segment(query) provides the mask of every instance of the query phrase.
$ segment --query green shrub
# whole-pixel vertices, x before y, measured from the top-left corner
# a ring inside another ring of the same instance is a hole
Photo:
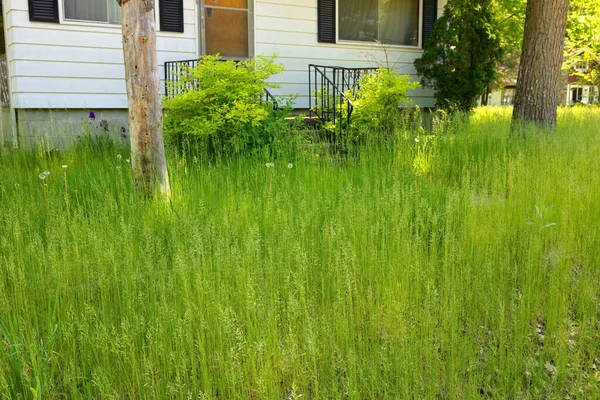
[[[346,93],[353,103],[352,125],[358,129],[366,129],[379,132],[392,132],[397,125],[401,116],[401,107],[413,103],[406,95],[407,91],[417,88],[420,84],[412,81],[408,75],[399,75],[392,71],[383,68],[364,75],[360,81],[360,88],[354,95],[350,92]]]
[[[271,143],[279,141],[287,134],[285,116],[290,114],[293,97],[279,98],[277,110],[273,107],[273,103],[265,100],[265,89],[279,87],[267,81],[269,77],[283,71],[283,66],[274,62],[274,57],[258,57],[250,61],[238,62],[220,60],[219,56],[204,56],[197,67],[184,69],[172,89],[180,93],[165,100],[164,133],[167,142],[183,147],[199,149],[213,153],[217,152],[238,153],[244,150],[260,148]]]
[[[373,138],[377,135],[394,132],[396,127],[400,125],[403,118],[402,106],[413,103],[406,95],[407,91],[414,89],[420,85],[416,82],[412,82],[409,76],[401,76],[385,68],[381,68],[365,74],[361,77],[358,85],[359,89],[355,91],[349,90],[345,92],[346,100],[341,98],[322,89],[316,92],[317,105],[313,109],[317,114],[325,112],[330,115],[336,114],[336,119],[328,121],[321,127],[337,136],[340,132],[344,133],[343,141],[348,142],[360,141],[368,137]],[[352,104],[351,124],[348,126],[348,114],[349,110],[347,98]],[[328,110],[321,108],[320,104],[331,104],[333,108]],[[329,101],[322,101],[323,97],[329,95]],[[381,136],[375,139],[382,139]]]
[[[443,15],[437,20],[431,34],[426,41],[422,57],[416,60],[414,64],[423,85],[434,89],[438,107],[451,112],[457,111],[470,112],[475,105],[478,99],[497,78],[497,64],[503,60],[504,52],[501,46],[500,36],[494,14],[494,3],[490,0],[484,0],[476,2],[468,0],[450,0],[445,7]]]

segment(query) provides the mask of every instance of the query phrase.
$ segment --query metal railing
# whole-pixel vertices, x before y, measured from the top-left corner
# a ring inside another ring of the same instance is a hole
[[[360,80],[364,74],[377,70],[377,68],[348,68],[336,66],[329,66],[309,64],[309,107],[310,117],[314,116],[324,122],[333,122],[334,127],[341,134],[346,126],[350,124],[352,114],[354,107],[351,99],[347,94],[354,96],[359,88]]]
[[[190,90],[195,90],[196,86],[195,80],[191,78],[191,71],[201,63],[201,59],[189,59],[191,60],[173,61],[167,61],[164,66],[165,80],[165,97],[172,97],[184,93]],[[265,87],[263,97],[263,101],[266,103],[272,103],[275,110],[279,108],[276,98]],[[216,61],[223,62],[228,61],[229,60],[220,59]],[[238,60],[232,60],[237,64],[241,61]]]

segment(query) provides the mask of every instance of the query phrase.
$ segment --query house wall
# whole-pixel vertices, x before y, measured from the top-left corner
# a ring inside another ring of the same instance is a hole
[[[360,68],[385,64],[385,55],[380,46],[367,43],[319,43],[317,39],[317,0],[255,0],[255,53],[265,55],[278,54],[278,61],[284,64],[286,71],[272,80],[282,86],[273,90],[273,94],[298,94],[297,108],[308,108],[309,93],[308,80],[308,64],[334,65]],[[389,63],[399,74],[408,74],[415,80],[419,80],[412,62],[421,56],[422,50],[408,47],[388,46],[387,52]],[[435,103],[432,90],[420,88],[409,94],[416,104],[425,107],[432,107]],[[438,0],[438,15],[442,14],[446,0]]]
[[[13,106],[19,109],[37,109],[41,108],[58,109],[70,108],[95,110],[126,108],[127,104],[124,74],[121,27],[117,25],[64,21],[59,24],[29,21],[28,0],[4,0],[7,30],[7,49]],[[196,0],[184,0],[185,33],[157,32],[158,63],[162,67],[165,61],[192,59],[197,57],[197,35]],[[161,80],[165,69],[160,68]]]
[[[12,118],[11,111],[10,107],[0,107],[0,147],[4,146],[9,147],[13,145],[13,139]]]
[[[61,24],[34,22],[29,21],[28,0],[4,0],[7,52],[12,107],[16,110],[19,144],[29,147],[39,144],[62,148],[77,139],[79,127],[88,123],[86,119],[89,111],[95,111],[99,119],[111,119],[111,123],[118,125],[125,122],[127,102],[120,25],[64,21],[60,10]],[[278,61],[284,64],[285,72],[272,79],[282,87],[272,91],[276,94],[298,94],[297,108],[308,108],[308,67],[309,63],[353,67],[365,67],[382,65],[386,55],[378,45],[366,43],[348,43],[326,44],[317,42],[317,0],[254,0],[254,54],[270,55],[278,53]],[[164,62],[197,58],[200,46],[197,0],[184,0],[184,33],[157,32],[157,42],[160,77],[164,78]],[[418,80],[413,63],[422,53],[421,49],[389,45],[386,50],[389,63],[398,73],[410,75],[413,79]],[[435,104],[432,89],[418,89],[409,94],[419,106],[429,107]],[[439,15],[447,0],[439,0]],[[157,26],[160,17],[157,10]]]

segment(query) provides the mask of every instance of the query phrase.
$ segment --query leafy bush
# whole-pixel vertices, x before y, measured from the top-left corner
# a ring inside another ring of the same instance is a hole
[[[334,133],[344,132],[344,141],[352,141],[361,140],[369,136],[393,132],[403,119],[402,106],[413,103],[406,95],[407,91],[414,89],[420,85],[416,82],[412,82],[409,76],[401,76],[385,68],[380,68],[364,75],[360,78],[357,91],[349,90],[344,93],[347,98],[343,99],[322,89],[315,93],[317,100],[313,110],[331,115],[335,113],[336,117],[335,121],[330,120],[324,124],[322,128]],[[351,125],[348,125],[348,119],[349,105],[347,99],[352,103]],[[332,110],[322,110],[318,104],[332,104]],[[329,101],[322,101],[324,96],[329,96]]]
[[[192,146],[197,149],[201,148],[210,152],[238,152],[249,149],[255,149],[279,140],[287,133],[285,127],[290,127],[282,117],[290,114],[293,97],[279,98],[279,106],[275,109],[272,102],[265,100],[266,89],[278,86],[266,81],[270,76],[282,72],[283,66],[274,62],[274,57],[258,57],[250,61],[238,62],[221,60],[218,56],[204,56],[197,67],[183,69],[172,89],[178,94],[165,100],[164,133],[166,140],[181,147]]]
[[[401,113],[401,106],[413,103],[406,95],[407,91],[412,90],[419,86],[418,82],[413,82],[408,75],[401,76],[387,69],[378,69],[363,76],[360,81],[360,89],[353,95],[350,91],[347,95],[351,98],[354,108],[352,116],[352,123],[357,129],[366,128],[380,132],[391,132],[398,123]]]
[[[497,76],[497,65],[503,58],[503,54],[497,22],[494,17],[494,6],[492,0],[483,0],[476,2],[469,0],[450,0],[445,7],[443,16],[436,21],[432,32],[425,44],[423,56],[415,61],[416,70],[422,78],[421,84],[434,88],[438,107],[450,111],[471,111],[477,100],[495,80]]]

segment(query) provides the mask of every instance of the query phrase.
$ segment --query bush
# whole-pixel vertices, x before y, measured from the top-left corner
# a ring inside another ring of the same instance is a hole
[[[387,69],[378,69],[363,76],[360,81],[360,88],[355,95],[348,94],[352,101],[354,108],[352,116],[352,123],[355,128],[360,129],[366,128],[373,131],[382,132],[392,132],[399,122],[401,115],[401,107],[413,103],[406,95],[407,91],[412,90],[419,86],[418,82],[413,82],[408,75],[401,76]]]
[[[283,66],[274,62],[274,57],[258,57],[252,61],[238,62],[221,60],[218,56],[204,56],[196,67],[183,70],[173,88],[179,94],[165,100],[164,135],[168,143],[175,144],[182,148],[191,146],[196,149],[202,149],[211,153],[238,153],[245,150],[260,148],[265,145],[282,140],[281,136],[288,134],[283,116],[290,115],[293,98],[280,98],[277,109],[273,108],[273,103],[265,100],[265,89],[278,87],[266,81],[270,76],[282,72]]]
[[[418,73],[422,78],[421,83],[434,89],[438,107],[450,112],[457,111],[470,112],[487,87],[495,82],[497,75],[497,65],[503,58],[504,52],[501,46],[498,24],[494,16],[494,6],[492,0],[483,0],[476,2],[469,0],[450,0],[445,7],[444,13],[436,22],[431,34],[426,41],[422,57],[416,60],[414,64]]]
[[[355,91],[349,90],[345,93],[346,98],[350,100],[352,104],[351,125],[348,125],[348,104],[345,99],[340,105],[340,97],[329,93],[329,101],[321,101],[320,99],[328,94],[322,89],[316,93],[316,105],[313,110],[318,114],[323,112],[317,104],[333,104],[334,109],[324,111],[328,115],[336,115],[335,122],[330,120],[321,127],[335,135],[344,131],[343,141],[347,143],[359,141],[382,134],[386,135],[395,131],[396,127],[400,125],[404,115],[402,106],[408,105],[413,102],[406,96],[407,91],[414,89],[420,85],[416,82],[412,82],[409,76],[401,76],[385,68],[381,68],[365,74],[361,77],[358,85],[359,89]]]

